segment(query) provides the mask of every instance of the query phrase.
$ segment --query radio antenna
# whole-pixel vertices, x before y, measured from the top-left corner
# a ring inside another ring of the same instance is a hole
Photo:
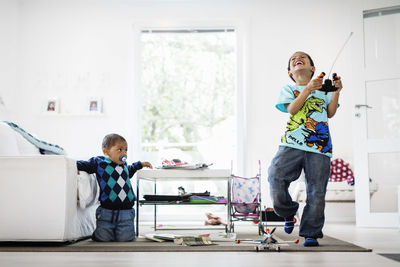
[[[331,72],[334,66],[342,51],[352,36],[353,34],[353,32],[350,32],[350,33],[343,45],[339,51],[332,65],[328,75],[327,77],[330,77]]]

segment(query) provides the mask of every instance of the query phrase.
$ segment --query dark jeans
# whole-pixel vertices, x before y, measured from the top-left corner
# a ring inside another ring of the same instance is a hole
[[[103,208],[99,206],[96,211],[96,228],[91,238],[96,241],[102,241],[106,242],[117,241],[121,242],[132,241],[135,237],[135,229],[134,225],[135,211],[134,209],[124,210],[111,210]]]
[[[280,146],[278,151],[272,161],[268,171],[268,180],[270,184],[270,192],[273,203],[274,210],[276,214],[282,217],[287,218],[295,215],[299,206],[298,202],[293,201],[288,191],[290,183],[298,179],[303,168],[304,169],[306,190],[307,198],[300,224],[299,235],[304,237],[323,238],[322,228],[324,224],[325,218],[324,214],[326,189],[330,173],[330,157],[317,153],[305,151],[284,146]]]

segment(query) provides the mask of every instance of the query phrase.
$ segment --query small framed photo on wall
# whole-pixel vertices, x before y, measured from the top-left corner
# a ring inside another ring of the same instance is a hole
[[[101,113],[102,111],[102,102],[100,98],[90,98],[88,102],[88,109],[90,113]]]
[[[59,101],[57,99],[51,98],[53,99],[48,99],[47,104],[46,111],[50,113],[58,113],[59,109]]]

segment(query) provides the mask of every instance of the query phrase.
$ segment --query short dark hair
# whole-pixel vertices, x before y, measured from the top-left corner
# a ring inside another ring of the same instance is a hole
[[[106,135],[103,139],[102,146],[103,150],[105,148],[109,149],[111,147],[118,141],[122,141],[126,142],[125,138],[118,134],[113,133]]]
[[[303,53],[309,58],[311,66],[314,66],[314,63],[310,55],[306,53],[301,51],[296,51],[298,52],[293,53],[291,57],[289,59],[288,66],[287,68],[289,72],[290,70],[290,60],[292,56],[296,53]],[[290,78],[295,82],[296,82],[291,75]],[[313,71],[311,77],[312,78],[314,74],[314,73]]]

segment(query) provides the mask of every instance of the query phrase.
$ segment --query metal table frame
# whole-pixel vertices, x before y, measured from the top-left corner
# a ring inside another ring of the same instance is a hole
[[[220,227],[214,227],[211,229],[225,229],[225,231],[229,231],[231,207],[230,206],[230,176],[231,174],[230,169],[211,169],[207,168],[205,169],[190,170],[176,169],[143,169],[138,171],[137,174],[136,193],[138,198],[136,202],[136,236],[139,236],[139,227],[140,205],[154,205],[154,229],[157,230],[157,206],[160,205],[227,205],[227,227],[222,228]],[[163,181],[182,180],[187,181],[191,179],[196,180],[226,180],[227,184],[227,203],[181,203],[159,202],[154,202],[139,200],[140,196],[140,181],[143,180],[154,182],[154,194],[157,194],[157,181]],[[183,228],[186,229],[199,229],[197,228]]]

